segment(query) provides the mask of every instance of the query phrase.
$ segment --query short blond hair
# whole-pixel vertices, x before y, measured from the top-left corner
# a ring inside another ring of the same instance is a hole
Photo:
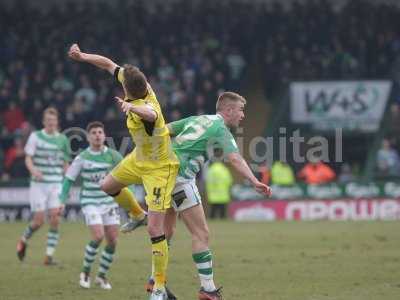
[[[230,91],[226,92],[223,92],[218,98],[216,105],[216,111],[218,112],[222,110],[226,105],[226,104],[234,102],[241,102],[244,104],[246,104],[246,99],[242,96],[234,92],[228,92]]]
[[[43,118],[44,118],[46,114],[53,115],[57,117],[58,119],[59,115],[58,110],[56,108],[52,107],[50,107],[46,108],[43,112]]]

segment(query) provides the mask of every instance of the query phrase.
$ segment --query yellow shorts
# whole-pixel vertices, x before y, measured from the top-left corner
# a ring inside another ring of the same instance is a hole
[[[175,183],[179,168],[179,161],[174,161],[156,164],[152,163],[152,166],[141,166],[135,161],[137,160],[133,152],[127,156],[112,170],[111,174],[115,180],[127,186],[133,184],[143,184],[146,192],[146,203],[150,211],[164,212],[171,207],[171,196]]]

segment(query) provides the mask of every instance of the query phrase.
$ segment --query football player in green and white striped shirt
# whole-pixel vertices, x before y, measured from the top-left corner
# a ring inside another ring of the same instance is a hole
[[[68,197],[69,191],[73,183],[80,174],[82,178],[82,186],[80,194],[80,201],[87,226],[89,227],[91,239],[85,248],[84,258],[82,271],[80,275],[80,286],[84,288],[90,288],[90,270],[104,236],[106,240],[106,245],[101,254],[99,270],[94,282],[104,289],[111,289],[111,286],[106,277],[106,275],[112,263],[116,245],[120,220],[118,209],[118,205],[111,196],[102,191],[100,185],[103,178],[122,160],[122,156],[116,151],[109,148],[104,145],[105,139],[104,125],[100,122],[90,122],[87,127],[87,138],[89,143],[89,147],[80,153],[74,160],[68,169],[64,180],[60,199],[64,204]]]
[[[195,179],[202,166],[213,154],[215,148],[222,149],[224,156],[232,167],[245,178],[249,180],[257,191],[266,195],[270,195],[271,189],[259,181],[254,175],[246,162],[241,155],[229,128],[237,128],[244,117],[245,98],[238,94],[231,92],[224,92],[219,97],[216,104],[217,115],[207,115],[191,117],[167,124],[171,135],[175,136],[173,143],[173,149],[180,162],[180,168],[173,194],[172,208],[167,213],[165,227],[170,229],[175,227],[176,213],[179,213],[192,237],[192,257],[197,269],[201,287],[197,298],[201,300],[218,300],[223,298],[214,283],[213,274],[212,254],[208,242],[208,228]],[[174,230],[166,230],[166,235],[170,239]]]
[[[44,263],[48,265],[54,264],[53,256],[59,237],[58,229],[60,220],[61,204],[58,198],[64,174],[70,159],[70,149],[69,142],[66,136],[58,132],[58,111],[54,108],[47,108],[43,113],[43,121],[44,129],[33,132],[29,137],[25,149],[26,156],[25,161],[27,167],[31,175],[31,180],[29,192],[29,197],[31,209],[33,213],[33,220],[25,230],[17,245],[17,252],[18,258],[22,261],[25,257],[27,242],[32,236],[44,223],[46,211],[48,210],[50,227],[47,237],[47,242],[46,255]]]

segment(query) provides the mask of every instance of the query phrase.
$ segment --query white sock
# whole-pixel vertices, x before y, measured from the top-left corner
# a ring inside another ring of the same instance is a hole
[[[206,291],[210,291],[208,292],[215,291],[216,289],[216,287],[214,283],[213,278],[204,278],[200,277],[201,285],[204,289]]]
[[[53,247],[46,247],[46,255],[49,256],[53,256],[54,252],[55,252],[55,248]]]

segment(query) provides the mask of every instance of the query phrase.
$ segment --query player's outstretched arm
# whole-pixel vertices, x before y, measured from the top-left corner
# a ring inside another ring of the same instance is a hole
[[[79,47],[78,44],[73,44],[70,48],[68,52],[68,56],[72,59],[77,61],[84,62],[91,64],[101,69],[107,70],[109,73],[114,74],[115,69],[119,66],[118,65],[108,58],[100,55],[87,53],[82,52]]]
[[[247,163],[242,156],[238,153],[237,152],[233,152],[233,153],[228,154],[228,158],[229,162],[235,170],[236,170],[244,177],[250,181],[253,186],[257,191],[266,195],[269,196],[271,195],[271,188],[268,186],[260,182],[254,175]]]

